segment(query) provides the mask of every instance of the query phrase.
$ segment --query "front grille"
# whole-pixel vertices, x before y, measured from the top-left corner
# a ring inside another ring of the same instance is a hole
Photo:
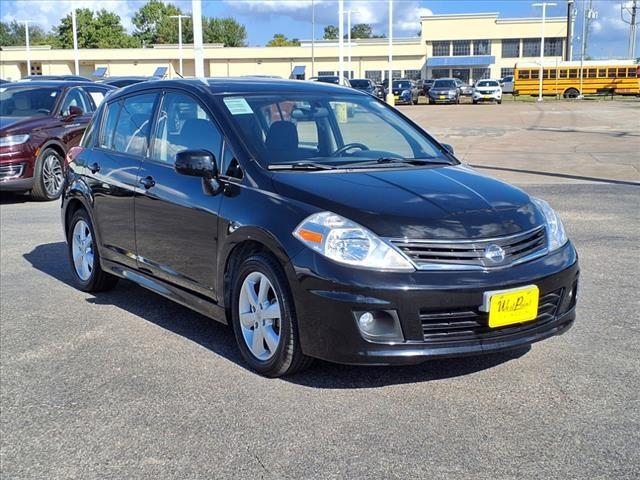
[[[13,165],[4,165],[0,166],[0,181],[7,180],[20,177],[22,175],[24,167],[22,164],[15,164]]]
[[[491,268],[507,266],[533,259],[546,253],[546,234],[544,225],[519,234],[489,239],[450,241],[428,240],[390,239],[392,243],[398,248],[421,269],[438,269]]]
[[[436,343],[444,343],[454,341],[479,340],[485,338],[506,335],[530,326],[539,326],[553,320],[556,316],[562,297],[564,289],[561,288],[541,296],[539,300],[538,316],[533,320],[524,323],[497,328],[489,328],[488,323],[488,314],[480,311],[477,307],[464,308],[453,310],[445,310],[437,311],[422,309],[419,315],[425,342]]]

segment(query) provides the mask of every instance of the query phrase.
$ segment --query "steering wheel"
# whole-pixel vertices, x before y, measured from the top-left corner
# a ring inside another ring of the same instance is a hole
[[[341,147],[337,150],[330,156],[335,157],[341,156],[344,153],[353,148],[357,148],[363,151],[371,150],[366,145],[359,143],[349,143]]]

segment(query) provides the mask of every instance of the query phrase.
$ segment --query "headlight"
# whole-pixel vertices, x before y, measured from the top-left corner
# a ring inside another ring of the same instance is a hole
[[[0,137],[0,147],[12,146],[22,144],[27,142],[29,138],[29,134],[24,134],[20,135],[12,135],[8,136]]]
[[[411,271],[415,269],[408,259],[367,229],[345,218],[330,212],[319,212],[308,217],[294,230],[293,235],[308,247],[330,259],[339,263],[371,269]]]
[[[553,251],[563,246],[568,240],[563,224],[559,216],[550,206],[546,201],[533,197],[532,196],[532,201],[540,210],[545,217],[548,247],[549,251]]]

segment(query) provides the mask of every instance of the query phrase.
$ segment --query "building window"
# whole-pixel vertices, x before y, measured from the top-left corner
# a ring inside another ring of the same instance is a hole
[[[523,39],[523,57],[540,57],[540,39],[531,38],[529,39]]]
[[[432,56],[450,56],[450,42],[448,41],[434,41],[433,44],[433,51]]]
[[[405,70],[405,78],[411,79],[414,80],[419,80],[421,77],[421,70],[418,70],[412,69],[410,70]]]
[[[463,40],[457,40],[452,42],[453,46],[453,56],[466,56],[470,55],[471,42]]]
[[[335,75],[335,71],[319,71],[318,74],[318,76],[333,76]]]
[[[478,80],[487,79],[491,78],[490,68],[474,68],[472,71],[472,76],[473,82],[477,82]]]
[[[514,74],[514,68],[501,68],[500,75],[501,78],[504,78],[508,76],[513,76]]]
[[[491,55],[491,44],[489,40],[474,40],[473,45],[473,55]]]
[[[371,71],[370,69],[369,71],[365,71],[365,78],[370,80],[374,82],[375,83],[381,83],[382,79],[382,72],[379,70]]]
[[[402,78],[402,71],[400,70],[392,70],[392,78],[395,79],[393,80]]]
[[[448,69],[433,69],[432,72],[432,78],[435,79],[442,78],[446,78],[450,77],[450,70]]]
[[[545,39],[544,50],[544,56],[562,56],[563,52],[563,39],[558,37],[556,38],[551,38]]]
[[[502,40],[502,58],[518,58],[520,55],[520,39],[510,39],[508,40]]]

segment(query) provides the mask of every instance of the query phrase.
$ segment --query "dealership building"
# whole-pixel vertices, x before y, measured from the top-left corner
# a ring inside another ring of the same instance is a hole
[[[512,73],[515,64],[520,61],[535,62],[540,56],[542,25],[541,18],[500,18],[498,13],[435,15],[421,17],[421,37],[393,38],[393,78],[436,78],[454,76],[468,82],[484,78],[500,78]],[[205,44],[204,49],[204,67],[206,76],[276,75],[285,78],[307,79],[313,76],[337,74],[339,69],[339,48],[336,40],[318,40],[312,45],[312,41],[303,41],[300,46],[286,47],[225,47],[221,44]],[[89,76],[161,75],[170,78],[178,77],[180,52],[176,45],[156,45],[145,49],[83,49],[78,51],[80,75]],[[75,73],[74,50],[37,46],[27,52],[24,47],[0,47],[0,78],[16,80],[29,74],[62,75]],[[343,68],[345,76],[380,81],[388,77],[388,39],[358,39],[345,46]],[[545,20],[544,61],[562,61],[566,46],[567,22],[565,17],[552,17]],[[185,45],[183,51],[183,76],[193,76],[195,71],[192,45]],[[27,54],[31,61],[31,72],[27,66]]]

